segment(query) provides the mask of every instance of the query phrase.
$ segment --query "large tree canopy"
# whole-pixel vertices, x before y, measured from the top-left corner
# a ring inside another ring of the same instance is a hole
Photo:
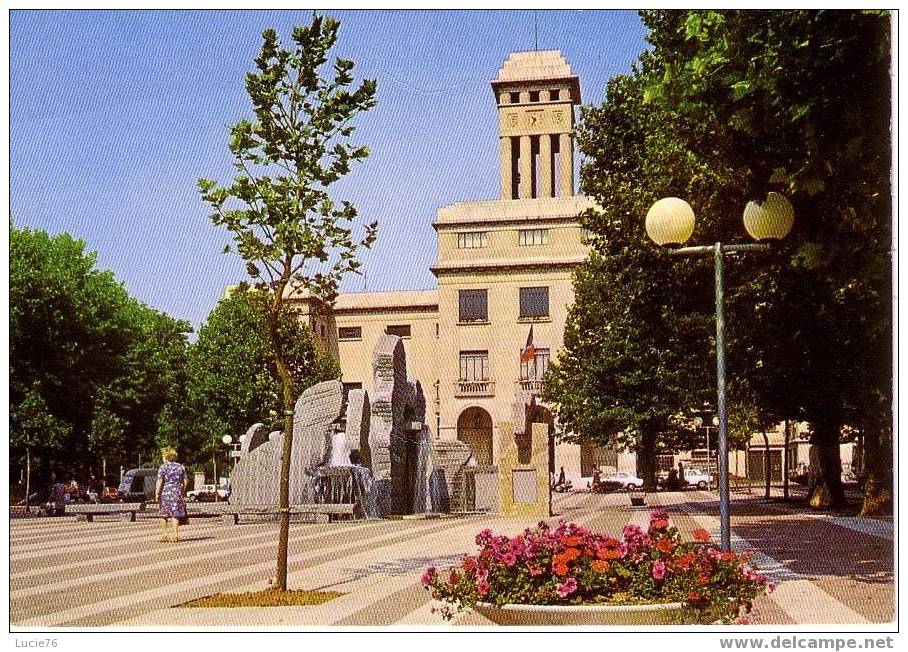
[[[111,462],[128,464],[150,454],[157,442],[167,438],[166,412],[178,394],[189,325],[158,312],[132,299],[110,271],[98,270],[95,254],[86,253],[84,243],[64,233],[52,237],[43,231],[17,228],[10,224],[10,362],[11,460],[14,464],[27,448],[37,459],[45,477],[52,466],[81,474],[100,471],[102,455]]]
[[[880,12],[770,11],[697,11],[642,11],[651,47],[632,74],[611,80],[603,106],[586,109],[578,139],[587,159],[582,171],[584,191],[596,198],[602,210],[587,217],[597,251],[615,272],[598,274],[599,294],[633,312],[636,293],[665,256],[644,239],[642,219],[653,200],[674,194],[689,201],[698,217],[696,243],[746,241],[740,218],[746,201],[765,199],[768,190],[783,192],[791,201],[797,214],[794,232],[768,255],[747,255],[727,262],[729,373],[743,383],[764,419],[805,418],[813,424],[825,481],[815,497],[818,505],[842,500],[838,455],[839,427],[847,422],[862,429],[871,455],[869,492],[887,487],[887,450],[892,414],[890,39],[890,19]],[[672,260],[668,281],[660,277],[660,287],[671,288],[670,299],[652,294],[665,323],[653,329],[648,344],[634,343],[634,349],[664,350],[677,334],[682,312],[708,317],[712,277],[703,264]],[[703,331],[692,330],[671,355],[700,359],[712,343]],[[659,405],[672,380],[644,358],[638,370],[661,385],[652,400]],[[586,310],[591,300],[581,270],[574,316]],[[590,318],[588,338],[622,323]],[[623,356],[624,344],[603,350],[601,357]],[[609,395],[640,415],[640,404]],[[572,354],[571,338],[566,338],[568,360]],[[637,273],[620,275],[621,268],[633,269]]]

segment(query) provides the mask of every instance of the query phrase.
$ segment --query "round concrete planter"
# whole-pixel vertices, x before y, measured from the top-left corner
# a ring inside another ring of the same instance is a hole
[[[512,604],[499,607],[492,604],[479,602],[472,608],[481,615],[499,625],[512,626],[560,626],[605,625],[654,625],[679,624],[682,620],[683,603],[678,602],[657,604],[629,605],[589,605],[569,606]]]

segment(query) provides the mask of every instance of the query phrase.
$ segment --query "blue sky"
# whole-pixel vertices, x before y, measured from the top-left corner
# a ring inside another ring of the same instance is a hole
[[[198,326],[223,294],[224,287],[245,277],[237,257],[220,254],[228,234],[211,224],[195,183],[200,176],[228,181],[232,171],[227,145],[228,125],[251,114],[242,79],[259,50],[261,30],[273,26],[286,39],[293,25],[308,23],[309,11],[12,11],[10,18],[11,208],[14,224],[56,232],[67,231],[86,241],[88,249],[98,252],[99,266],[113,270],[132,296]],[[356,61],[356,74],[378,79],[378,107],[359,117],[356,138],[373,152],[337,189],[340,197],[354,201],[363,220],[379,219],[379,240],[363,257],[365,276],[350,276],[341,287],[348,291],[431,288],[436,285],[428,267],[436,260],[435,233],[431,226],[437,208],[456,201],[497,198],[497,122],[490,84],[509,51],[533,49],[533,12],[329,11],[343,23],[335,54]],[[608,78],[626,70],[645,47],[643,26],[633,11],[538,11],[539,49],[560,49],[581,79],[584,103],[601,103]]]

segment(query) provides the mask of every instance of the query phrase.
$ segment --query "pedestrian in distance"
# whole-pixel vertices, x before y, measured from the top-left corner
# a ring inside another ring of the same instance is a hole
[[[185,501],[185,492],[188,486],[188,477],[184,466],[176,462],[177,456],[176,450],[170,447],[162,449],[162,457],[163,463],[158,470],[155,497],[159,504],[159,513],[161,517],[161,542],[177,542],[180,520],[185,519],[187,515]]]

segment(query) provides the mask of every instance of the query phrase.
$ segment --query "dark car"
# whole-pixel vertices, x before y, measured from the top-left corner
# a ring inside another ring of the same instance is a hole
[[[154,500],[158,469],[142,468],[137,469],[132,469],[126,472],[121,481],[117,491],[119,498],[125,502],[153,502]]]

